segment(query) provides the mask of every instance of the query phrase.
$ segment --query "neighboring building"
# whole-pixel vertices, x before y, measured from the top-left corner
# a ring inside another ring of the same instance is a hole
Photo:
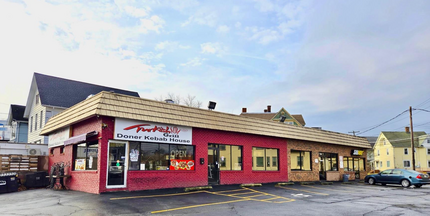
[[[375,169],[374,156],[374,151],[372,150],[369,151],[367,151],[367,163],[369,167],[371,170],[375,170],[376,168]],[[374,146],[378,138],[379,137],[365,137],[368,141],[370,145],[372,148],[373,149]]]
[[[86,98],[96,94],[102,91],[111,91],[117,93],[138,97],[140,95],[136,92],[123,90],[102,86],[82,82],[60,78],[37,73],[34,73],[24,113],[24,118],[27,118],[29,123],[28,132],[28,142],[31,143],[48,144],[48,137],[41,136],[39,135],[48,119],[68,108],[86,99]]]
[[[333,132],[284,124],[257,118],[253,118],[139,98],[108,92],[101,92],[51,118],[40,133],[49,137],[50,165],[59,161],[72,164],[66,171],[71,177],[64,181],[70,189],[94,193],[114,191],[128,191],[200,186],[215,184],[266,183],[273,182],[300,181],[316,181],[320,180],[337,181],[342,179],[343,174],[351,174],[350,179],[365,178],[366,149],[371,147],[365,138]]]
[[[11,132],[11,128],[8,124],[7,126],[7,121],[5,120],[0,120],[0,141],[8,141],[10,140]]]
[[[28,119],[24,117],[25,106],[11,104],[8,116],[7,123],[11,128],[11,135],[10,142],[17,143],[27,143],[28,135]]]
[[[411,134],[408,127],[406,127],[404,132],[381,132],[373,148],[374,152],[374,168],[381,170],[397,168],[406,169],[413,169],[412,162]],[[430,152],[429,150],[430,146],[425,147],[422,143],[427,139],[422,139],[427,134],[422,131],[418,132],[414,132],[415,163],[416,171],[428,171],[429,169]]]
[[[271,105],[267,105],[267,109],[265,109],[263,113],[249,113],[247,112],[247,108],[242,108],[242,113],[239,115],[243,116],[255,118],[264,119],[279,122],[284,122],[284,124],[288,124],[292,125],[303,126],[306,124],[302,115],[300,114],[292,115],[287,112],[284,108],[280,108],[282,109],[275,113],[271,113]]]

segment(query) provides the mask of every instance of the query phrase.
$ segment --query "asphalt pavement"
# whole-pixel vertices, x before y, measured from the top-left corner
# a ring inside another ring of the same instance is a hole
[[[240,187],[239,185],[213,186],[214,189],[185,192],[183,188],[130,192],[115,192],[96,195],[75,191],[44,189],[36,189],[4,194],[0,194],[0,215],[215,215],[325,215],[364,215],[368,216],[377,215],[430,215],[430,185],[419,188],[404,188],[394,185],[383,186],[379,185],[370,185],[362,183],[346,184],[336,182],[332,185],[323,185],[319,184],[309,185],[298,184],[281,186],[274,184],[265,184],[261,187]]]

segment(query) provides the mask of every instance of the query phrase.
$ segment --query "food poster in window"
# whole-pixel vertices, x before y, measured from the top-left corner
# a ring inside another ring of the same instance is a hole
[[[194,164],[195,166],[194,160],[186,160],[172,159],[170,163],[170,170],[194,170]]]
[[[85,170],[85,166],[86,168],[85,163],[86,165],[85,161],[86,163],[85,159],[75,159],[75,170]]]

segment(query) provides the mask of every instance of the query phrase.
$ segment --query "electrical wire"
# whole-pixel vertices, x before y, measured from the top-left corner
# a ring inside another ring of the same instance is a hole
[[[365,133],[369,131],[377,128],[395,119],[399,117],[405,113],[409,111],[407,110],[403,111],[403,112],[388,120],[369,129],[359,133],[357,133],[357,135]]]
[[[413,110],[417,110],[421,111],[428,112],[430,113],[430,111],[425,109],[414,108]]]

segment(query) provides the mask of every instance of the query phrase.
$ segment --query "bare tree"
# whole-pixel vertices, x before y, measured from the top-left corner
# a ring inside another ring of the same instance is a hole
[[[191,107],[201,108],[202,104],[202,102],[196,99],[196,96],[193,96],[189,95],[185,98],[182,97],[173,93],[169,93],[168,92],[167,97],[163,97],[163,95],[158,96],[160,97],[155,98],[155,100],[160,101],[164,101],[168,99],[172,100],[174,104],[180,104]]]

